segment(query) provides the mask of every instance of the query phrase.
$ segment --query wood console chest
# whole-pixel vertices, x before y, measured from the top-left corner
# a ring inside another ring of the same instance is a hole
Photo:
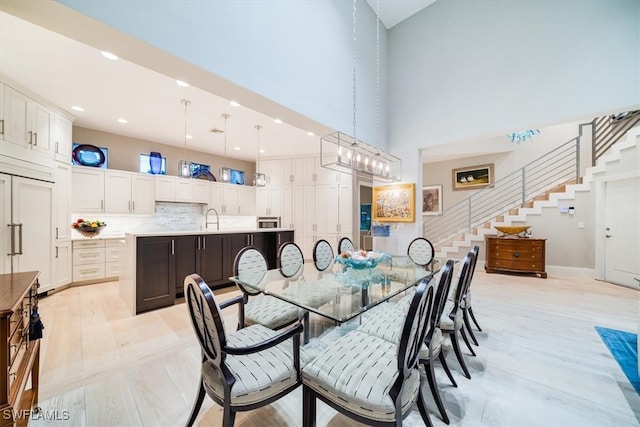
[[[509,237],[486,237],[486,260],[485,269],[487,273],[511,272],[514,273],[528,273],[535,274],[542,278],[546,278],[547,274],[545,270],[545,239],[540,239]]]
[[[2,348],[0,352],[0,361],[2,372],[0,386],[0,427],[13,426],[27,426],[30,410],[35,409],[38,398],[39,372],[39,350],[40,340],[29,340],[29,325],[33,308],[37,306],[37,292],[39,271],[26,272],[0,275],[0,344]],[[27,389],[29,377],[31,386]]]

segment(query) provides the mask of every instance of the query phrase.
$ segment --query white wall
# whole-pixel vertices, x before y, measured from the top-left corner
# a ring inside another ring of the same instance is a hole
[[[449,0],[437,2],[389,31],[390,92],[389,103],[390,152],[402,156],[405,180],[419,182],[421,168],[417,148],[560,123],[640,106],[640,2],[633,0],[601,1],[597,0],[537,1],[500,1]],[[399,227],[407,242],[420,231],[420,223]]]
[[[83,1],[59,0],[59,2],[183,59],[337,130],[353,135],[352,43],[353,35],[352,3],[348,1],[240,1],[222,0],[191,2],[169,1],[135,1],[117,2],[105,0]],[[365,1],[358,1],[357,11],[357,137],[372,145],[376,145],[376,15]],[[380,87],[380,147],[386,148],[387,62],[387,30],[380,24]],[[144,66],[144,58],[128,58]]]

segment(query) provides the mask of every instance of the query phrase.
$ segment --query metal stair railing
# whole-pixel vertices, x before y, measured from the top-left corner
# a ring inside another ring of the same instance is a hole
[[[616,115],[610,115],[594,118],[592,122],[592,166],[595,166],[598,159],[603,155],[616,143],[625,136],[627,131],[640,123],[640,110],[636,110]]]
[[[568,141],[487,187],[480,190],[471,196],[443,210],[443,215],[425,218],[423,225],[423,235],[427,238],[436,246],[442,246],[470,232],[475,228],[481,227],[498,217],[516,208],[523,207],[550,189],[572,182],[579,182],[580,174],[580,136]]]

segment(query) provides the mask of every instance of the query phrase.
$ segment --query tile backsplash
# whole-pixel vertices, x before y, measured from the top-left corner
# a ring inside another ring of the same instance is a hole
[[[132,233],[171,231],[201,231],[205,229],[205,215],[207,208],[207,204],[187,203],[156,202],[154,215],[126,215],[95,213],[72,213],[70,224],[79,218],[88,219],[98,219],[107,223],[107,227],[101,232],[101,237],[122,236],[127,232]],[[248,230],[256,228],[256,216],[219,216],[220,230]],[[215,214],[210,214],[209,221],[215,221]],[[215,224],[209,224],[209,229],[215,229]]]

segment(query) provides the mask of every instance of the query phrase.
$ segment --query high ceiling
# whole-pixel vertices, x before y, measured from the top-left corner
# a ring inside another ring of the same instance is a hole
[[[185,109],[180,100],[185,99],[191,101],[186,113],[187,134],[191,136],[186,142],[189,149],[221,155],[225,153],[225,133],[211,133],[212,129],[224,130],[226,124],[221,114],[228,113],[226,140],[227,156],[251,161],[257,158],[258,136],[254,125],[261,124],[260,145],[266,157],[317,154],[319,150],[319,136],[328,130],[321,126],[303,128],[284,123],[277,125],[272,117],[243,106],[234,107],[230,105],[231,98],[224,98],[193,86],[179,87],[174,79],[123,59],[111,61],[103,57],[98,49],[0,11],[0,73],[69,112],[76,118],[73,125],[180,147],[184,147]],[[380,0],[380,20],[389,28],[433,2],[432,0],[410,1]],[[71,106],[82,106],[83,112],[72,111]],[[375,12],[377,0],[368,0]],[[129,121],[125,124],[117,122],[120,117]]]

